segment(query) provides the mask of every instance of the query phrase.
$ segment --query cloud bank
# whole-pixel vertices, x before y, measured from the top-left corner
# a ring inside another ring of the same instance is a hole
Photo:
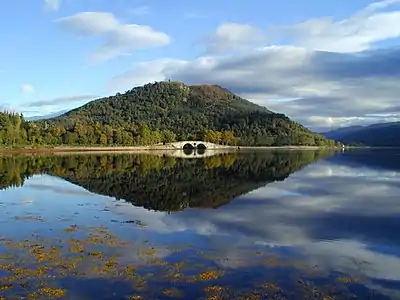
[[[33,101],[27,104],[27,107],[36,107],[53,106],[61,104],[67,105],[73,103],[90,100],[97,98],[99,97],[95,95],[73,95],[71,96],[67,96],[59,97],[48,100],[43,100]]]
[[[169,79],[183,81],[189,84],[214,83],[222,85],[248,99],[265,106],[272,110],[284,113],[314,130],[324,130],[340,126],[399,120],[400,108],[398,104],[400,72],[400,47],[391,46],[377,49],[376,44],[395,39],[400,37],[400,27],[396,25],[400,23],[400,10],[396,10],[399,0],[387,0],[372,4],[344,19],[318,18],[295,24],[278,26],[265,30],[248,24],[228,23],[222,24],[206,39],[205,50],[207,55],[191,60],[164,58],[139,63],[132,69],[111,78],[107,85],[107,89],[113,92],[130,89],[134,86],[153,81]]]

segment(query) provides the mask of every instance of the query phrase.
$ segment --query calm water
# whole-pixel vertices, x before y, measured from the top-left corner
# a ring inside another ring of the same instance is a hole
[[[206,158],[188,159],[145,155],[0,156],[0,299],[285,299],[400,299],[400,151],[374,151],[368,150],[339,153],[304,151],[263,152],[219,155]]]

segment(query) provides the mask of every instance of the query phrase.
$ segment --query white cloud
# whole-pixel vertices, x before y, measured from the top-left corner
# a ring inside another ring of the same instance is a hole
[[[61,4],[61,0],[44,0],[44,6],[46,11],[55,11],[59,10]]]
[[[208,52],[220,52],[233,50],[254,44],[260,43],[264,41],[264,33],[259,29],[255,27],[248,24],[229,23],[225,23],[220,25],[208,40]]]
[[[112,92],[130,89],[135,86],[139,86],[144,85],[150,82],[161,81],[165,79],[165,75],[163,73],[165,66],[170,62],[174,63],[176,61],[167,59],[165,60],[160,59],[156,61],[139,63],[137,64],[135,69],[126,72],[122,74],[116,76],[109,81],[106,86],[106,90]]]
[[[380,12],[378,11],[400,2],[399,0],[388,0],[379,2],[372,3],[362,10],[345,19],[335,21],[330,17],[326,17],[311,19],[298,24],[283,27],[283,31],[294,39],[296,45],[316,50],[338,52],[356,52],[369,49],[374,43],[393,38],[400,37],[400,28],[398,25],[400,22],[400,11]]]
[[[106,35],[106,42],[99,48],[95,50],[89,58],[90,63],[97,63],[111,59],[121,55],[129,54],[138,49],[165,45],[170,42],[170,38],[166,33],[156,30],[149,26],[133,24],[121,24],[112,13],[101,12],[84,12],[56,20],[61,26],[61,27],[78,35],[83,36],[99,36]]]
[[[24,94],[31,94],[35,92],[35,91],[34,87],[30,84],[23,84],[20,89],[21,93]]]
[[[47,100],[40,100],[31,102],[26,105],[29,107],[37,107],[50,106],[54,106],[62,104],[65,106],[70,105],[68,104],[79,102],[91,100],[92,100],[99,97],[95,95],[82,94],[84,95],[75,95],[59,97]]]
[[[55,21],[61,25],[61,27],[75,34],[82,36],[94,36],[109,33],[115,30],[120,26],[119,22],[112,13],[100,12],[83,12],[67,17],[61,18]]]

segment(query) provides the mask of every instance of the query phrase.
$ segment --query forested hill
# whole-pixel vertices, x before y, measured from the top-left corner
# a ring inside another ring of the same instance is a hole
[[[180,82],[157,82],[134,88],[126,93],[95,100],[55,118],[31,122],[27,122],[16,115],[12,115],[0,125],[0,144],[7,145],[18,143],[56,145],[64,144],[71,145],[146,145],[183,140],[199,139],[222,144],[261,146],[302,145],[335,146],[335,142],[327,139],[322,135],[314,133],[282,114],[278,114],[244,99],[217,85],[206,85],[188,86]],[[19,137],[14,137],[17,132]]]
[[[102,124],[117,125],[145,122],[153,129],[177,129],[184,126],[186,130],[177,134],[184,134],[202,132],[206,129],[222,129],[225,124],[225,129],[230,129],[230,123],[226,124],[227,118],[235,115],[244,117],[251,113],[258,113],[272,115],[270,111],[249,101],[239,97],[227,90],[217,85],[209,85],[187,86],[179,82],[159,82],[134,88],[124,94],[120,94],[92,101],[81,107],[77,108],[51,120],[51,121],[69,125],[78,121],[83,124],[97,122]]]

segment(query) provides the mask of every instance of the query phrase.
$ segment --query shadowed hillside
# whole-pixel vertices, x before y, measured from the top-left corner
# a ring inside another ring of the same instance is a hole
[[[350,144],[370,146],[381,147],[400,147],[400,122],[393,122],[391,123],[383,123],[375,124],[367,126],[353,126],[330,131],[323,134],[328,138],[332,138],[346,144]]]

